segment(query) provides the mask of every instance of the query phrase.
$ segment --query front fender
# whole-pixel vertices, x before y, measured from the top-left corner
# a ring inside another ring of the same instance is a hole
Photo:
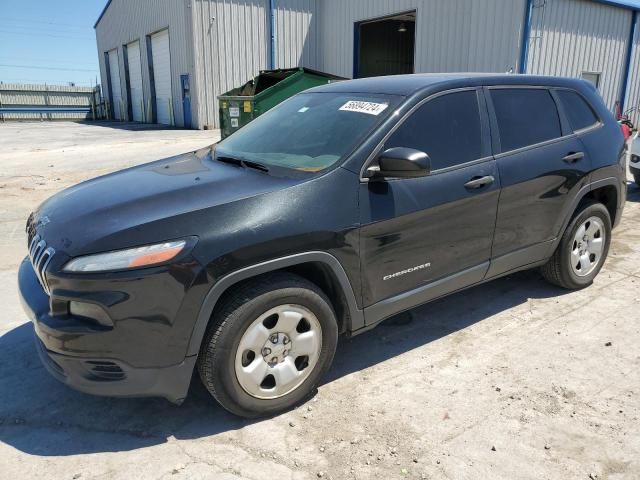
[[[314,251],[296,254],[271,260],[237,270],[226,275],[216,282],[207,294],[199,312],[188,347],[187,356],[197,355],[198,353],[210,319],[216,305],[222,294],[235,284],[262,274],[311,262],[321,263],[330,268],[338,282],[346,300],[349,311],[350,323],[347,327],[347,331],[355,331],[365,326],[363,312],[358,307],[353,289],[344,269],[338,260],[331,254],[320,251]]]

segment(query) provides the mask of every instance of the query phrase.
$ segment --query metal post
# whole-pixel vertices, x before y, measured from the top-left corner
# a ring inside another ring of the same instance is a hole
[[[268,11],[270,26],[270,50],[269,69],[272,70],[276,69],[277,62],[276,43],[277,45],[276,30],[275,5],[275,0],[268,0]]]
[[[174,116],[172,103],[172,99],[170,97],[168,100],[167,98],[169,108],[170,118],[170,122],[171,126],[175,126]]]
[[[533,4],[533,0],[527,0],[525,8],[523,31],[521,43],[521,53],[520,60],[518,68],[518,72],[522,74],[526,73],[528,56],[529,49],[530,37],[532,18]]]
[[[623,73],[623,82],[620,101],[621,108],[623,116],[628,109],[626,103],[628,86],[631,74],[631,65],[634,46],[634,42],[636,35],[638,20],[638,11],[634,10],[632,15],[631,26],[625,57],[625,61]]]
[[[50,106],[50,102],[48,85],[46,83],[45,86],[45,104],[46,106]],[[47,113],[47,119],[50,120],[51,120],[51,113]]]

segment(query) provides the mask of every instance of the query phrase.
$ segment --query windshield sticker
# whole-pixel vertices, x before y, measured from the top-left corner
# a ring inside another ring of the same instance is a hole
[[[367,114],[376,116],[383,112],[388,106],[387,104],[376,103],[372,102],[360,101],[347,101],[339,110],[343,111],[347,111]]]

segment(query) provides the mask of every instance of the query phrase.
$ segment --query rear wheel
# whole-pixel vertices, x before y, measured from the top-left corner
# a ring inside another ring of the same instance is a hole
[[[599,203],[589,202],[583,204],[574,217],[567,228],[554,254],[548,263],[540,269],[546,280],[553,284],[569,289],[579,289],[590,285],[599,272],[607,257],[611,236],[611,221],[609,213],[605,206]]]
[[[237,415],[251,417],[278,413],[303,401],[316,389],[322,375],[330,367],[337,344],[337,324],[331,303],[316,285],[299,276],[286,273],[275,273],[241,286],[224,300],[215,313],[201,348],[198,364],[200,376],[206,388],[224,408]]]

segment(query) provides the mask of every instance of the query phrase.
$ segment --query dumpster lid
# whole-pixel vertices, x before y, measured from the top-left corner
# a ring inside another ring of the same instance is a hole
[[[300,72],[322,77],[332,80],[346,80],[345,78],[326,73],[303,67],[298,67],[294,68],[259,71],[259,75],[249,81],[238,89],[235,89],[225,95],[230,94],[240,96],[254,96],[271,87],[277,84],[283,80],[295,74]]]

